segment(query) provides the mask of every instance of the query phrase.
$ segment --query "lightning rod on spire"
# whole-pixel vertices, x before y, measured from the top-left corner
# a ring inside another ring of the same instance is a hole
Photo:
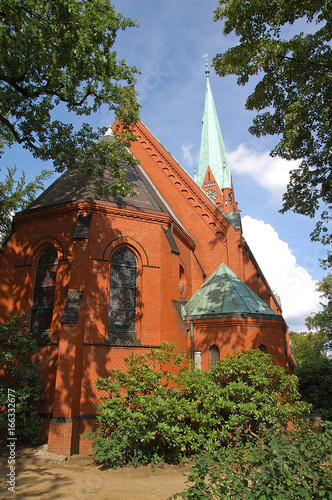
[[[210,72],[208,64],[208,55],[206,51],[205,54],[203,56],[206,60],[206,68],[205,72],[208,78]]]

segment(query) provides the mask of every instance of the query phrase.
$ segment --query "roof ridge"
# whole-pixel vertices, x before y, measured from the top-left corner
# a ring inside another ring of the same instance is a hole
[[[173,156],[169,154],[169,158],[166,157],[167,151],[153,134],[149,130],[142,121],[135,123],[136,130],[133,132],[143,137],[143,141],[139,142],[139,143],[150,157],[152,156],[142,144],[142,142],[147,141],[155,150],[166,165],[166,167],[171,169],[173,174],[177,175],[178,179],[192,195],[196,197],[196,202],[202,206],[212,220],[206,221],[207,225],[212,222],[216,222],[218,225],[218,229],[222,229],[223,233],[225,234],[227,226],[232,225],[221,210],[217,209],[216,205],[211,201],[204,191],[196,183],[184,168],[177,162]],[[223,241],[224,237],[216,231],[216,236]],[[153,142],[150,139],[148,134],[150,134]],[[156,160],[156,165],[161,169]],[[137,141],[132,144],[134,145]],[[180,168],[175,168],[176,166]]]

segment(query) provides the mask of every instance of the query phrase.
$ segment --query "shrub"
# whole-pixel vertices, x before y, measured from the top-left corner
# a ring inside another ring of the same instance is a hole
[[[215,447],[215,442],[224,442],[227,436],[223,420],[220,416],[222,408],[222,402],[217,393],[217,386],[209,374],[196,371],[190,372],[183,356],[174,354],[174,345],[164,343],[161,349],[151,349],[148,354],[142,355],[133,353],[126,359],[127,371],[112,370],[109,377],[97,380],[97,387],[108,394],[98,407],[99,413],[97,418],[102,427],[96,432],[88,435],[94,440],[93,446],[96,451],[96,460],[112,466],[119,466],[130,463],[134,465],[162,460],[176,462],[183,457],[197,454],[202,446]],[[178,371],[176,375],[170,372]]]
[[[238,440],[233,445],[220,450],[216,453],[203,455],[192,468],[188,480],[194,483],[187,490],[172,497],[187,500],[213,500],[229,498],[233,500],[301,500],[332,499],[332,428],[330,424],[326,426],[323,433],[319,433],[307,425],[303,425],[300,429],[284,432],[274,428],[266,429],[261,437],[251,435],[251,439],[245,443]]]
[[[92,439],[97,461],[106,463],[111,466],[145,463],[162,460],[175,462],[187,457],[197,456],[202,450],[214,451],[221,448],[236,436],[246,437],[249,430],[254,429],[257,433],[262,422],[268,425],[286,425],[292,419],[298,419],[309,406],[300,402],[296,388],[297,378],[286,375],[283,369],[274,365],[271,357],[259,351],[249,351],[244,354],[237,353],[223,361],[211,371],[190,370],[183,356],[174,354],[174,345],[165,343],[158,349],[152,349],[145,355],[132,353],[126,360],[127,371],[111,370],[109,378],[98,379],[96,386],[103,392],[102,402],[98,405],[100,430],[87,435]]]
[[[36,407],[38,403],[43,397],[40,381],[41,377],[38,373],[38,365],[32,361],[32,356],[38,352],[38,346],[31,333],[27,332],[26,320],[26,316],[13,315],[10,321],[4,324],[0,324],[0,343],[1,347],[0,354],[0,428],[2,439],[4,439],[8,428],[8,389],[15,392],[15,436],[19,443],[38,444],[41,440],[41,424]]]
[[[260,351],[251,349],[244,352],[235,352],[216,364],[213,369],[214,378],[219,381],[221,389],[220,396],[230,403],[228,408],[229,416],[228,422],[231,432],[240,435],[244,435],[246,431],[251,430],[257,433],[261,425],[269,426],[280,425],[286,427],[290,421],[296,423],[303,419],[303,413],[309,411],[310,405],[300,400],[297,377],[288,375],[283,367],[274,364],[273,357]]]

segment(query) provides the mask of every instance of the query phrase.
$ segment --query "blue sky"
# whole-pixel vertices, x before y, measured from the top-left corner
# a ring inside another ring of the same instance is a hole
[[[223,36],[221,23],[213,22],[213,11],[218,5],[217,0],[167,0],[117,0],[112,2],[118,11],[140,23],[139,28],[129,28],[119,34],[114,47],[120,58],[125,58],[128,64],[137,66],[142,73],[137,77],[136,89],[141,107],[141,119],[160,141],[192,176],[198,161],[206,82],[204,53],[208,52],[210,64],[214,55],[224,51],[235,43],[233,35]],[[309,235],[315,223],[308,218],[290,213],[283,215],[277,212],[281,207],[281,196],[285,189],[290,165],[283,160],[270,158],[268,153],[276,143],[276,138],[266,137],[259,140],[249,134],[248,129],[255,114],[245,110],[245,101],[255,83],[255,78],[245,87],[238,86],[234,76],[219,78],[211,67],[210,81],[224,141],[232,174],[236,197],[242,214],[244,234],[257,260],[275,292],[280,295],[285,317],[291,329],[298,330],[303,328],[305,316],[318,309],[318,295],[315,291],[315,281],[322,278],[324,271],[320,268],[318,259],[326,257],[326,249],[310,241]],[[26,171],[32,180],[46,165],[33,159],[30,154],[15,146],[5,153],[1,160],[0,182],[4,177],[5,167],[14,165]],[[90,119],[96,127],[107,126],[113,121],[113,116],[105,107]]]

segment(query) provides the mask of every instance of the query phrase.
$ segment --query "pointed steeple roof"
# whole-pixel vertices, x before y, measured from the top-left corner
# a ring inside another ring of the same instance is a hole
[[[273,317],[277,319],[281,318],[246,284],[225,264],[221,264],[218,268],[192,297],[185,306],[186,315],[187,319],[201,318],[206,317],[210,318],[225,317],[235,317],[239,316],[250,317]]]
[[[208,166],[210,168],[220,188],[220,189],[231,188],[231,176],[221,132],[209,80],[209,72],[206,53],[206,73],[207,77],[205,102],[202,131],[199,162],[197,178],[197,184],[202,187]]]

